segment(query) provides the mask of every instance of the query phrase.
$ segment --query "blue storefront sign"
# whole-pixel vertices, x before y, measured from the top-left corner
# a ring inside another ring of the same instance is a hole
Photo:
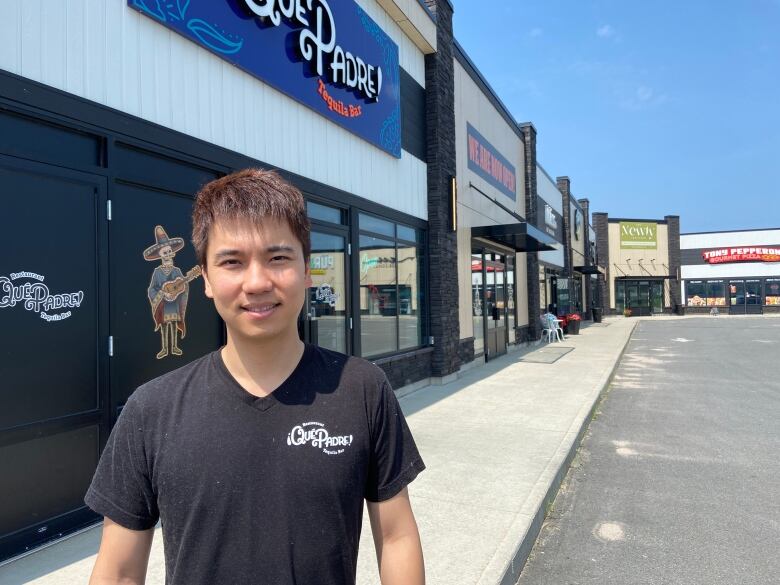
[[[153,18],[345,128],[396,157],[401,157],[400,100],[400,78],[398,45],[352,0],[128,0],[128,5]],[[262,111],[251,113],[262,117]]]
[[[474,172],[511,199],[516,201],[516,174],[515,167],[472,126],[467,123],[467,136],[468,168]]]

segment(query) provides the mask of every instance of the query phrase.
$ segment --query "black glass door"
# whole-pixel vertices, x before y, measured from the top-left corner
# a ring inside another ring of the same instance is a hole
[[[99,274],[106,274],[106,181],[101,177],[0,157],[0,190],[6,222],[0,234],[0,369],[3,378],[0,387],[0,503],[0,561],[97,519],[82,503],[109,428],[106,408],[108,363],[106,319],[108,300],[107,283]]]
[[[731,280],[729,283],[729,314],[746,314],[745,286],[744,280]]]
[[[745,282],[745,310],[747,314],[762,314],[762,302],[763,296],[761,284],[763,283],[758,279],[747,279]]]

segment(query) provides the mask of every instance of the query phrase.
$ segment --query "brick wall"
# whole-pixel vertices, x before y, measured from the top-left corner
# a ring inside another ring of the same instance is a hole
[[[680,283],[679,279],[681,263],[680,240],[680,223],[679,216],[674,215],[664,216],[667,224],[669,260],[670,290],[670,300],[672,309],[681,304],[681,296]]]
[[[433,348],[424,348],[420,350],[374,361],[385,373],[392,387],[396,389],[427,378],[431,376],[431,358],[433,354]]]
[[[571,194],[569,177],[564,176],[555,178],[558,189],[562,195],[562,200],[564,240],[564,263],[563,276],[567,278],[572,278],[572,256],[571,231],[570,227],[572,219],[570,216],[570,196]]]
[[[465,339],[460,340],[458,353],[461,364],[466,364],[474,360],[475,355],[474,344],[474,337],[470,337]]]
[[[454,106],[454,42],[452,20],[453,6],[446,0],[425,0],[425,4],[435,16],[437,29],[437,53],[425,55],[426,93],[426,119],[428,199],[430,288],[431,334],[435,337],[431,362],[431,374],[437,377],[449,375],[459,369],[459,339],[457,245],[456,233],[450,230],[449,212],[449,199],[451,178],[456,175],[456,150]]]
[[[537,133],[535,128],[532,124],[528,123],[521,126],[523,136],[525,159],[525,199],[526,221],[533,226],[538,225],[537,186],[537,154],[536,149]],[[526,255],[527,271],[527,287],[529,330],[528,335],[534,338],[538,338],[540,331],[540,326],[538,318],[540,302],[539,277],[539,266],[538,253],[529,251]],[[522,341],[518,334],[517,340]]]
[[[609,245],[608,234],[608,213],[592,213],[593,228],[596,234],[596,239],[597,257],[594,262],[599,266],[605,268],[606,274],[598,276],[598,281],[599,295],[605,315],[610,312],[611,300],[610,290],[608,285],[610,272]]]
[[[589,202],[588,198],[582,198],[577,200],[583,211],[583,234],[585,255],[585,266],[594,264],[594,260],[590,254],[590,233],[589,226],[591,225],[590,221]],[[591,309],[594,301],[591,297],[590,276],[586,274],[583,286],[583,309],[582,316],[584,320],[590,320],[591,316]]]

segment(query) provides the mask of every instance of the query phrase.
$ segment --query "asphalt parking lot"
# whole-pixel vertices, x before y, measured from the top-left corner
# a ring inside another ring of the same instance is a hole
[[[609,390],[599,408],[573,466],[518,583],[522,585],[562,584],[765,584],[780,582],[780,480],[780,319],[704,317],[691,319],[639,322]]]

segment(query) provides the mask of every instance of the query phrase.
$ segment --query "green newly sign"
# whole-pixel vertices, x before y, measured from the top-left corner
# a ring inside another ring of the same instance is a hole
[[[620,222],[620,245],[621,249],[657,249],[657,223],[633,222]]]

